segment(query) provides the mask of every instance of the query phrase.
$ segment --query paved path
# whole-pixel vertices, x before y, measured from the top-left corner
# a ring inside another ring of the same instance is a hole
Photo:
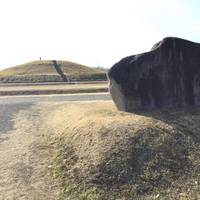
[[[5,104],[22,103],[31,103],[44,102],[48,102],[73,101],[86,101],[105,100],[111,100],[109,93],[89,93],[87,94],[68,94],[50,95],[35,95],[17,96],[0,96],[0,104]]]

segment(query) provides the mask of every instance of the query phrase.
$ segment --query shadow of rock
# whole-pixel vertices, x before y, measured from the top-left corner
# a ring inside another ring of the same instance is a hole
[[[21,110],[26,110],[30,108],[33,104],[28,103],[24,103],[22,104],[1,104],[0,107],[0,135],[8,132],[9,131],[13,130],[14,126],[14,122],[13,118],[15,114],[16,114]]]

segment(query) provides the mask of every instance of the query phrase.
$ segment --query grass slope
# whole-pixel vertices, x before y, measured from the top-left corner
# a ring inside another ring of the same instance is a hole
[[[0,81],[3,82],[38,82],[57,81],[62,81],[62,79],[58,73],[56,71],[52,61],[50,60],[46,60],[42,61],[35,61],[9,68],[0,71]],[[57,61],[58,64],[62,70],[65,75],[72,81],[91,80],[106,79],[105,72],[99,69],[91,68],[86,66],[71,62],[65,61]]]
[[[58,105],[52,110],[52,114],[47,121],[55,133],[55,145],[57,146],[56,163],[51,173],[60,180],[62,187],[60,199],[104,200],[105,199],[111,200],[120,199],[126,200],[135,199],[170,199],[195,200],[200,199],[200,110],[175,110],[141,114],[131,114],[117,111],[111,102],[105,103],[82,103]]]

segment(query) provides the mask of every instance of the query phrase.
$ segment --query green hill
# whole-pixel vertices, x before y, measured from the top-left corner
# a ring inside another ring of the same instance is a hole
[[[79,64],[71,62],[65,61],[59,61],[45,60],[43,61],[35,61],[12,67],[5,69],[0,71],[0,82],[52,82],[63,81],[63,75],[67,77],[67,81],[77,81],[98,80],[106,80],[106,75],[104,71],[103,70],[89,67]],[[55,65],[56,62],[56,67]]]

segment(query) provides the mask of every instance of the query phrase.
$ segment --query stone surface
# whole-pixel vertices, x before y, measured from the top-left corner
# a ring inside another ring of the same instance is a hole
[[[168,37],[154,45],[151,51],[140,54],[127,57],[124,58],[113,66],[108,72],[108,76],[110,80],[110,93],[116,105],[119,110],[131,112],[138,111],[152,110],[159,108],[173,108],[189,106],[200,106],[200,44],[178,38]]]

